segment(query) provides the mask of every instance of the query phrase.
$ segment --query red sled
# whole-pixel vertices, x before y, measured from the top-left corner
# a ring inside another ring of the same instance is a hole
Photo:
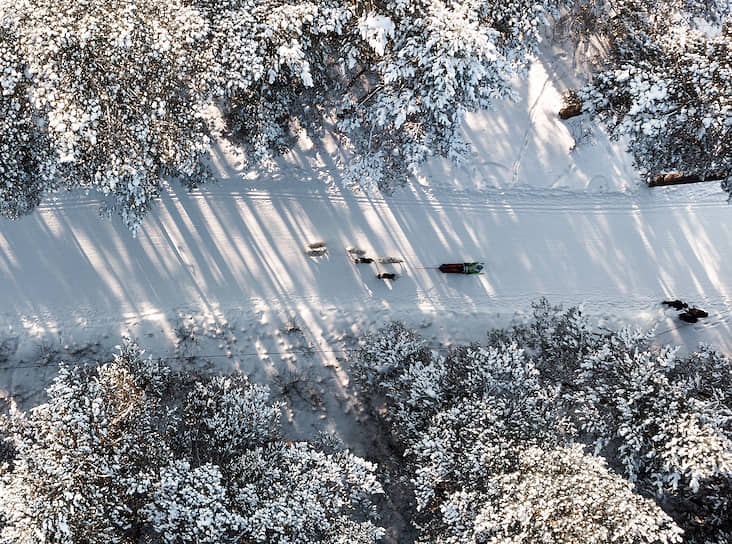
[[[483,268],[483,263],[475,262],[467,262],[465,263],[455,263],[443,264],[438,267],[441,272],[446,273],[475,274],[480,274]]]

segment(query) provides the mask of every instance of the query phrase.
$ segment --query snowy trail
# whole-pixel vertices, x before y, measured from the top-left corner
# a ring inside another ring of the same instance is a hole
[[[5,331],[9,325],[38,335],[74,327],[111,331],[148,320],[170,330],[176,311],[224,312],[246,309],[296,315],[322,332],[337,322],[343,327],[353,315],[408,316],[410,322],[418,316],[443,324],[453,335],[478,338],[490,324],[503,324],[517,311],[524,311],[541,295],[565,306],[584,302],[586,311],[670,330],[663,341],[685,342],[708,341],[727,349],[732,347],[729,315],[732,291],[726,278],[732,277],[730,209],[718,192],[679,191],[675,193],[597,194],[546,191],[440,195],[438,199],[415,190],[385,199],[369,198],[315,184],[226,182],[188,194],[175,188],[157,205],[135,240],[113,222],[99,221],[96,203],[73,195],[60,196],[17,223],[4,222],[0,237],[0,280],[4,286],[1,316]],[[371,254],[404,256],[403,277],[393,284],[376,279],[374,266],[351,264],[343,247],[354,244]],[[683,327],[657,304],[668,297],[681,298],[709,310],[710,320]],[[478,277],[446,276],[424,267],[466,259],[480,259],[486,263],[486,273]],[[327,240],[330,251],[326,258],[309,258],[302,252],[306,242]],[[469,323],[462,326],[449,322],[461,313]]]
[[[533,64],[527,83],[517,83],[518,102],[501,104],[498,111],[467,115],[463,129],[476,154],[461,168],[433,160],[409,187],[384,200],[337,187],[334,163],[341,151],[329,137],[318,143],[304,141],[269,174],[246,171],[241,151],[222,139],[214,140],[210,161],[221,182],[190,193],[173,184],[147,218],[136,240],[118,223],[98,219],[99,200],[75,192],[50,196],[29,216],[15,222],[0,219],[0,343],[9,340],[13,359],[0,367],[0,394],[30,401],[56,370],[39,365],[38,349],[102,341],[105,355],[124,333],[135,337],[153,355],[171,354],[181,323],[203,323],[209,337],[196,348],[221,369],[237,368],[267,382],[284,365],[306,366],[344,391],[349,383],[338,359],[357,336],[392,319],[401,319],[432,341],[468,342],[482,339],[487,329],[504,326],[530,311],[530,303],[543,295],[556,305],[584,304],[584,312],[608,327],[622,322],[655,329],[657,341],[694,348],[701,340],[732,354],[732,246],[732,211],[716,183],[649,190],[640,187],[628,155],[598,127],[581,117],[563,123],[556,117],[561,93],[573,71],[561,52],[548,51]],[[373,257],[387,255],[404,257],[403,276],[394,283],[377,279],[374,266],[352,264],[343,250],[349,244],[364,248]],[[690,326],[659,304],[667,298],[680,298],[709,311],[710,317]],[[475,277],[448,276],[426,267],[468,259],[486,262],[485,274]],[[330,250],[326,258],[309,258],[303,253],[306,243],[325,239]]]

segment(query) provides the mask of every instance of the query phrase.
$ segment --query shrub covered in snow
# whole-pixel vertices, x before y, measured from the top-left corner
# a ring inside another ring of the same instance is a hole
[[[172,543],[283,542],[376,542],[383,532],[374,522],[373,496],[381,492],[374,466],[344,451],[325,453],[312,444],[284,442],[279,435],[279,407],[267,402],[267,390],[240,377],[207,378],[174,373],[160,362],[142,358],[136,346],[127,342],[114,360],[93,368],[62,368],[48,391],[49,401],[24,414],[16,413],[4,423],[12,444],[8,459],[0,462],[0,542],[10,544],[61,543],[136,543],[144,541]]]
[[[475,345],[451,350],[447,355],[428,350],[414,332],[394,323],[368,338],[353,367],[395,440],[404,448],[412,475],[423,542],[482,542],[505,539],[517,542],[601,542],[618,539],[624,542],[677,542],[682,527],[685,543],[724,542],[731,538],[730,515],[732,488],[732,405],[729,390],[732,368],[729,360],[707,348],[682,359],[676,349],[650,347],[647,334],[638,331],[596,332],[577,307],[564,312],[540,301],[530,322],[490,334],[487,347]],[[606,511],[584,509],[581,504],[596,504],[600,500]],[[655,497],[657,504],[642,497]]]

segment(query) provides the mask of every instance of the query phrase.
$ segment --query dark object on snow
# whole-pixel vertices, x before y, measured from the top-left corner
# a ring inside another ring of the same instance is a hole
[[[688,312],[684,312],[679,314],[679,319],[686,322],[691,323],[695,323],[698,321],[697,317]]]
[[[374,258],[362,257],[354,257],[352,262],[364,264],[369,264],[374,262]]]
[[[560,118],[564,120],[580,115],[582,112],[582,104],[581,103],[577,104],[572,104],[567,106],[560,109],[559,114]]]
[[[681,310],[683,308],[687,308],[688,304],[677,299],[678,300],[669,301],[665,300],[661,303],[663,304],[672,307],[677,310]]]
[[[727,176],[727,172],[721,170],[710,172],[707,175],[701,176],[695,174],[673,173],[661,174],[656,176],[648,182],[648,187],[654,187],[702,182],[724,180]]]
[[[692,308],[685,312],[696,318],[703,318],[708,317],[708,313],[706,311],[696,308]]]
[[[443,264],[438,267],[441,272],[446,273],[477,274],[478,274],[482,271],[483,267],[483,263],[475,262],[468,262],[464,263],[453,263]]]
[[[377,274],[377,278],[382,279],[387,279],[394,280],[398,277],[396,273],[384,272],[382,272]]]

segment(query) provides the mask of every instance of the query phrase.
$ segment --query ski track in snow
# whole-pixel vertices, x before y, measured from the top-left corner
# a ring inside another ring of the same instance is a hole
[[[501,201],[446,195],[437,200],[420,200],[418,196],[374,199],[343,193],[336,197],[304,188],[284,190],[271,183],[271,190],[227,191],[224,184],[190,194],[179,192],[165,195],[134,240],[114,222],[99,221],[94,203],[60,199],[16,223],[6,223],[0,236],[2,280],[14,288],[4,293],[3,321],[50,330],[69,322],[121,322],[151,314],[166,315],[179,306],[207,311],[249,307],[304,308],[337,307],[346,320],[349,310],[368,312],[371,307],[438,314],[449,309],[505,314],[524,309],[540,295],[562,304],[584,303],[590,312],[629,315],[651,311],[662,298],[681,297],[726,316],[730,293],[724,281],[730,274],[729,207],[717,192],[695,201],[616,195],[591,196],[563,194],[561,198],[502,197]],[[367,249],[370,256],[393,255],[404,257],[403,276],[392,284],[376,279],[373,265],[352,265],[343,249],[352,243]],[[477,278],[446,275],[418,268],[471,259],[486,261],[486,272]],[[306,257],[303,246],[321,238],[329,243],[329,255],[319,258]]]
[[[731,354],[732,258],[731,209],[716,183],[648,190],[630,175],[629,158],[598,131],[597,144],[581,146],[569,153],[574,138],[556,118],[560,89],[552,71],[539,63],[518,104],[466,119],[466,134],[477,150],[474,163],[458,168],[437,161],[425,167],[425,182],[418,180],[387,198],[371,197],[322,180],[338,177],[327,165],[329,152],[320,147],[284,158],[278,171],[251,179],[229,144],[216,142],[211,157],[222,181],[188,193],[174,183],[149,215],[135,239],[117,221],[98,218],[99,199],[72,192],[48,197],[32,214],[16,222],[0,220],[0,337],[18,340],[10,364],[0,367],[0,394],[16,396],[20,403],[35,397],[55,371],[34,361],[39,344],[78,345],[103,339],[112,347],[124,333],[134,336],[152,355],[169,354],[176,344],[175,330],[187,316],[201,316],[209,328],[196,346],[219,370],[239,369],[265,381],[283,369],[301,367],[339,385],[332,387],[345,403],[348,379],[340,363],[359,336],[391,319],[401,319],[437,343],[480,341],[488,328],[505,326],[530,312],[530,304],[541,296],[566,307],[578,304],[603,327],[624,323],[655,329],[657,341],[692,348],[705,341]],[[377,279],[375,265],[353,264],[344,251],[350,244],[364,248],[371,257],[388,255],[405,258],[403,265],[382,265],[402,274],[394,283]],[[660,301],[676,297],[709,311],[710,317],[692,325],[680,322]],[[478,276],[444,275],[429,267],[466,260],[485,261],[485,272]],[[304,255],[307,242],[326,240],[329,252],[324,258]],[[217,331],[231,327],[231,338],[222,340]]]

